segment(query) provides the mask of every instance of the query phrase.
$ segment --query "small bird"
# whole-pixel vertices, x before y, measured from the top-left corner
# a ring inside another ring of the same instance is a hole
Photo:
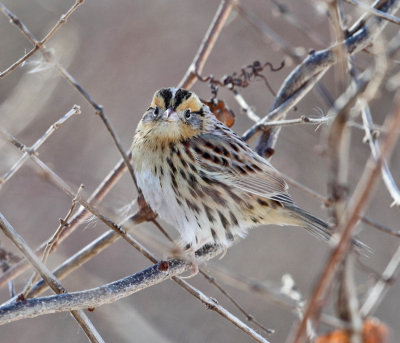
[[[317,237],[328,240],[333,233],[326,223],[296,206],[287,191],[288,186],[278,171],[265,159],[256,153],[234,132],[217,119],[211,112],[208,106],[202,103],[196,94],[185,89],[163,88],[155,93],[150,106],[144,114],[138,125],[131,148],[135,175],[138,186],[151,209],[165,221],[177,229],[181,236],[182,249],[195,251],[208,244],[217,244],[226,249],[239,238],[245,236],[249,228],[266,224],[291,225],[304,227]]]

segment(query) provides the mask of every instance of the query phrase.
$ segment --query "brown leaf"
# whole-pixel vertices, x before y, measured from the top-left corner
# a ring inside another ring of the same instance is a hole
[[[219,120],[227,126],[230,127],[234,125],[235,120],[235,116],[233,112],[228,108],[222,100],[215,100],[217,99],[209,101],[201,100],[201,101],[209,107],[211,111],[217,118]]]
[[[363,327],[362,333],[363,343],[386,343],[388,339],[388,330],[387,326],[376,319],[369,319],[364,322]],[[315,343],[351,343],[351,336],[349,332],[345,330],[336,330],[326,335],[318,337],[315,341]]]

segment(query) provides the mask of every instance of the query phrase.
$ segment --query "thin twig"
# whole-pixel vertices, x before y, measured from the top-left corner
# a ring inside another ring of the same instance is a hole
[[[325,124],[327,123],[333,119],[333,117],[326,116],[317,118],[304,115],[303,115],[298,118],[294,119],[289,119],[273,121],[269,121],[265,123],[262,127],[264,129],[275,126],[284,126],[301,124],[305,124],[318,125]]]
[[[293,26],[303,34],[310,39],[316,44],[317,44],[324,47],[325,43],[322,37],[318,36],[317,33],[310,29],[305,27],[297,18],[295,15],[293,15],[289,5],[279,2],[275,0],[271,0],[271,1],[276,7],[278,11],[279,16],[284,18],[287,22]]]
[[[219,266],[213,265],[208,265],[208,269],[214,273],[212,274],[218,275],[219,280],[238,289],[252,293],[258,294],[268,301],[289,309],[292,311],[296,311],[300,307],[302,307],[300,298],[282,292],[281,288],[270,284],[266,282],[261,282],[254,279],[250,279],[236,273],[227,270]]]
[[[350,107],[353,102],[350,95],[348,102],[345,106],[340,106],[343,96],[340,96],[335,103],[334,108],[340,108],[340,110],[333,114],[334,119],[330,126],[327,141],[327,151],[330,165],[327,182],[327,186],[329,197],[334,204],[329,208],[331,217],[334,221],[335,232],[341,235],[337,225],[346,208],[348,197],[347,187],[348,181],[350,145],[352,131],[347,124],[350,119]],[[339,268],[337,280],[338,284],[336,308],[336,312],[339,318],[344,321],[349,322],[351,333],[352,343],[361,343],[362,320],[358,308],[358,302],[354,276],[354,266],[352,257],[348,254],[345,258]],[[332,0],[327,2],[333,35],[338,62],[336,66],[335,80],[336,88],[342,93],[346,83],[351,60],[344,46],[338,43],[345,40],[344,28],[342,14],[339,1]],[[307,324],[312,325],[311,321]]]
[[[59,295],[67,292],[66,290],[48,268],[40,260],[29,247],[24,240],[14,229],[2,214],[0,212],[0,227],[4,233],[26,257],[38,271],[43,278],[53,290],[53,291]],[[104,343],[104,341],[93,325],[83,311],[77,310],[70,310],[71,313],[83,330],[91,342],[98,343]],[[25,304],[25,300],[18,303],[21,304]]]
[[[400,104],[398,103],[395,113],[391,115],[386,120],[384,126],[388,133],[382,145],[382,154],[380,159],[376,160],[372,157],[370,157],[359,182],[339,225],[342,228],[337,231],[342,232],[339,243],[333,251],[328,260],[321,276],[315,288],[302,321],[297,331],[293,343],[297,343],[304,342],[304,336],[308,320],[318,312],[322,304],[321,300],[325,298],[326,293],[330,285],[337,270],[338,265],[342,262],[350,247],[351,235],[360,217],[372,194],[372,192],[380,174],[383,158],[388,158],[395,144],[397,137],[396,130],[400,129]]]
[[[179,279],[172,278],[172,279],[204,303],[230,321],[244,332],[253,337],[256,341],[263,342],[268,342],[259,335],[252,329],[230,313],[220,305],[215,306],[212,300],[196,289],[194,287]],[[110,228],[122,237],[132,246],[147,258],[154,263],[157,263],[157,259],[152,255],[150,251],[143,246],[130,235],[125,232],[121,227],[105,216],[87,202],[79,197],[76,197],[76,201],[99,219]],[[73,199],[75,196],[71,187],[35,155],[30,155],[33,162],[38,165],[45,175],[47,180],[51,182],[65,193]],[[1,129],[0,133],[3,137],[20,150],[24,151],[25,146],[9,133]],[[214,257],[214,255],[210,256],[205,254],[206,259]],[[190,266],[186,265],[186,268],[182,272],[182,273],[188,270]],[[221,253],[220,248],[217,254]]]
[[[221,32],[224,25],[228,17],[232,10],[233,6],[234,0],[222,0],[207,31],[197,52],[195,56],[193,61],[187,70],[184,76],[180,82],[178,87],[187,89],[191,88],[197,79],[197,75],[201,74],[204,66],[209,55],[215,44],[218,37]]]
[[[42,256],[42,262],[45,264],[55,244],[57,243],[62,231],[69,225],[68,222],[76,206],[76,197],[72,201],[72,205],[70,209],[64,218],[59,220],[60,224],[59,226],[47,243]],[[27,283],[23,291],[21,292],[26,299],[28,294],[32,287],[37,281],[40,275],[38,272],[34,272],[30,279]],[[80,192],[83,188],[82,184],[77,191],[78,196]]]
[[[78,251],[78,252],[73,255],[66,260],[53,271],[54,275],[59,279],[63,279],[81,266],[95,256],[96,256],[102,251],[120,238],[120,235],[115,232],[116,231],[109,230]],[[25,298],[30,298],[38,296],[48,288],[46,284],[42,279],[35,284]]]
[[[261,127],[269,121],[279,118],[284,118],[288,111],[300,101],[313,87],[316,83],[327,71],[331,66],[339,61],[336,55],[337,47],[334,46],[325,50],[317,51],[312,53],[298,66],[293,70],[291,74],[287,77],[280,90],[271,109],[269,114],[247,131],[243,136],[244,140],[249,140],[254,135],[261,130]],[[352,55],[367,47],[370,43],[382,30],[386,26],[387,22],[375,17],[370,17],[362,26],[343,42],[340,44],[345,46],[348,54]],[[274,147],[280,131],[280,127],[271,128],[264,132],[263,137],[258,144],[256,151],[265,156],[265,151]],[[381,5],[380,10],[387,12],[393,12],[397,10],[399,6],[399,1],[386,1],[384,5]],[[286,104],[284,111],[277,111],[284,104]]]
[[[368,104],[364,101],[360,100],[360,104],[362,116],[363,123],[365,131],[365,138],[368,142],[372,153],[375,158],[378,158],[380,154],[379,147],[376,137],[373,133],[373,123],[372,118]],[[384,160],[382,168],[382,177],[386,187],[393,199],[391,206],[400,206],[400,191],[391,173],[388,164]]]
[[[88,199],[88,202],[94,205],[99,204],[118,181],[125,171],[126,170],[126,166],[123,160],[121,159],[102,181]],[[82,206],[72,217],[70,225],[64,230],[63,230],[59,239],[59,243],[60,243],[76,230],[80,224],[90,216],[90,212],[83,207]],[[0,287],[21,274],[31,266],[28,261],[24,259],[7,270],[4,274],[0,276]],[[36,254],[42,254],[46,245],[44,241],[36,251]]]
[[[284,119],[289,111],[300,102],[303,98],[316,84],[323,76],[327,70],[309,79],[307,83],[294,94],[281,104],[273,110],[266,116],[257,123],[250,128],[241,136],[244,141],[249,141],[259,131],[270,121],[275,120],[273,121]],[[268,128],[264,131],[267,132]]]
[[[225,309],[217,303],[216,303],[214,299],[208,297],[201,292],[197,290],[193,291],[193,287],[191,286],[185,281],[179,278],[176,278],[176,282],[205,304],[206,304],[207,308],[214,311],[218,313],[227,319],[257,342],[269,343],[269,341],[252,329],[245,324],[239,319],[230,313]]]
[[[199,268],[199,273],[211,284],[215,287],[245,316],[248,321],[252,322],[261,329],[265,331],[266,333],[270,334],[274,333],[274,330],[267,328],[255,319],[253,315],[249,314],[249,312],[244,309],[224,288],[215,280],[216,279],[207,273],[203,268]],[[152,221],[164,236],[171,242],[174,242],[170,236],[164,229],[157,221],[153,219]]]
[[[248,104],[241,94],[235,89],[231,90],[233,91],[235,99],[241,107],[244,112],[246,113],[249,118],[255,122],[257,122],[261,119],[253,110]]]
[[[264,331],[268,334],[272,334],[276,331],[275,330],[267,328],[256,320],[253,315],[249,314],[249,312],[242,307],[221,285],[217,282],[215,278],[209,275],[209,274],[202,270],[200,270],[200,273],[214,286],[241,312],[244,315],[248,321],[252,322],[258,327]]]
[[[384,271],[381,278],[377,282],[374,287],[370,290],[368,295],[365,301],[360,310],[361,314],[365,317],[370,317],[379,305],[386,293],[390,285],[390,283],[386,281],[396,279],[399,272],[400,262],[400,246],[399,246]]]
[[[198,290],[181,279],[176,277],[191,268],[191,264],[179,259],[168,259],[170,260],[160,262],[144,270],[133,275],[97,288],[80,292],[75,292],[47,297],[31,299],[27,299],[23,302],[17,302],[0,306],[0,325],[24,318],[30,318],[51,313],[98,307],[104,304],[111,303],[125,297],[171,278],[207,306],[207,308],[218,313],[238,327],[244,332],[258,342],[268,343],[268,341],[225,309],[214,300],[208,297]],[[215,246],[204,247],[201,251],[196,252],[197,257],[204,261],[220,255],[221,249]]]
[[[35,154],[40,147],[56,130],[72,116],[81,113],[79,105],[74,105],[73,108],[57,121],[49,127],[47,131],[30,147],[26,149],[26,151],[18,160],[4,175],[0,180],[0,190],[4,183],[5,183],[18,171],[23,164],[29,157],[30,154]]]
[[[89,290],[78,292],[67,293],[65,289],[59,285],[54,276],[46,267],[42,268],[47,273],[41,272],[42,276],[56,289],[59,288],[59,293],[63,293],[54,296],[17,301],[3,306],[0,312],[0,324],[4,324],[12,321],[50,313],[68,311],[100,306],[104,304],[114,302],[133,293],[163,281],[181,273],[191,268],[191,265],[180,259],[168,259],[170,260],[160,262],[138,273],[120,280]],[[214,247],[210,247],[201,258],[214,257],[220,250]],[[0,225],[3,230],[8,230],[10,226],[5,223],[4,217],[0,213]],[[37,260],[31,263],[41,264],[41,262],[33,253],[32,261]],[[25,313],[23,317],[16,315],[14,311],[21,311]],[[3,309],[8,307],[8,311]],[[40,306],[35,308],[36,304]],[[7,231],[4,232],[9,235]]]
[[[344,1],[352,5],[365,10],[374,15],[381,18],[398,25],[400,24],[400,18],[399,18],[395,16],[381,11],[377,9],[372,7],[369,5],[364,3],[357,0],[346,0]]]
[[[10,19],[24,34],[41,52],[43,57],[46,61],[54,66],[54,67],[63,77],[67,81],[76,88],[79,93],[84,97],[95,110],[95,113],[100,117],[110,134],[127,167],[136,188],[137,188],[136,181],[133,169],[128,157],[123,149],[119,139],[109,120],[104,111],[103,107],[95,102],[89,94],[75,79],[68,71],[59,64],[48,50],[46,50],[42,42],[37,40],[34,36],[22,22],[10,11],[2,4],[0,2],[0,8]],[[60,18],[60,20],[46,36],[45,39],[50,39],[61,25],[62,25],[78,6],[84,2],[84,0],[76,0],[75,4],[71,8],[67,13]]]
[[[47,62],[52,63],[57,71],[83,96],[95,110],[95,112],[101,119],[106,127],[114,142],[119,152],[122,157],[137,190],[136,178],[134,174],[133,167],[129,160],[128,156],[123,148],[119,138],[115,131],[112,127],[110,122],[104,111],[103,107],[94,101],[87,91],[79,84],[71,74],[56,61],[53,57],[48,54],[44,55]]]
[[[361,220],[372,227],[387,233],[394,236],[399,237],[400,237],[400,230],[395,230],[389,227],[383,225],[372,220],[371,219],[364,216],[364,217],[361,218]]]
[[[10,11],[0,2],[0,9],[4,14],[10,18],[10,21],[12,21],[28,39],[34,46],[31,50],[5,70],[0,73],[0,79],[1,79],[8,75],[13,71],[20,65],[34,55],[39,49],[43,48],[45,44],[68,19],[73,12],[85,1],[83,0],[76,0],[73,6],[64,14],[60,18],[55,25],[42,40],[38,41],[23,23]]]

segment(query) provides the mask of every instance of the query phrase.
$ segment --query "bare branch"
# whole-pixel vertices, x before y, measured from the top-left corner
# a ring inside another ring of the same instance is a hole
[[[77,310],[96,307],[113,302],[148,287],[180,274],[192,267],[183,260],[175,259],[171,259],[167,261],[163,261],[129,277],[89,290],[78,292],[67,293],[63,290],[63,294],[47,297],[31,299],[25,299],[25,301],[12,303],[0,308],[0,324],[3,324],[25,318],[30,318],[49,313]],[[56,283],[52,277],[49,282]],[[3,217],[1,217],[1,223],[3,229]],[[213,249],[214,253],[219,250]]]
[[[253,110],[248,104],[241,94],[235,89],[233,89],[233,94],[234,92],[235,99],[241,107],[243,111],[247,114],[248,117],[255,122],[257,122],[261,119]]]
[[[269,343],[268,341],[233,315],[229,313],[229,312],[217,303],[216,304],[215,300],[206,296],[201,292],[194,289],[191,285],[189,289],[187,282],[177,277],[174,281],[175,281],[184,288],[201,301],[210,309],[218,313],[224,317],[240,329],[247,334],[257,342]],[[220,250],[216,256],[222,252]]]
[[[289,5],[282,3],[276,0],[270,0],[276,7],[278,11],[278,15],[284,18],[287,22],[293,26],[303,34],[310,39],[316,44],[322,46],[326,45],[323,38],[319,36],[316,32],[313,31],[304,26],[292,12]]]
[[[263,130],[264,129],[268,129],[269,127],[278,126],[286,126],[291,125],[304,124],[319,125],[328,123],[334,118],[329,116],[320,117],[316,118],[303,115],[298,118],[294,119],[290,119],[273,121],[268,121],[266,124],[262,125]]]
[[[232,10],[233,6],[234,0],[222,0],[202,42],[196,55],[193,61],[186,72],[183,78],[179,83],[178,87],[187,89],[191,88],[197,79],[197,75],[201,74],[204,66],[209,55],[214,46],[219,35],[228,17]]]
[[[56,130],[72,116],[81,113],[80,106],[74,105],[72,109],[69,111],[61,118],[49,127],[48,129],[31,147],[27,148],[23,155],[19,159],[4,175],[0,180],[0,190],[3,185],[6,182],[18,171],[23,164],[29,157],[30,154],[35,154],[40,147]]]
[[[200,273],[214,286],[228,299],[229,299],[236,308],[245,316],[248,321],[252,322],[258,327],[263,330],[268,334],[273,334],[274,330],[265,327],[255,319],[253,315],[249,314],[248,311],[243,308],[225,289],[217,282],[215,278],[211,276],[203,270],[200,270]]]
[[[379,305],[387,291],[390,284],[387,280],[392,280],[396,278],[399,272],[400,262],[400,248],[399,246],[384,271],[382,276],[375,285],[370,291],[360,311],[364,317],[371,316],[376,309]]]
[[[126,166],[123,160],[121,159],[103,180],[88,199],[88,202],[94,205],[98,204],[106,195],[118,181],[126,169]],[[58,242],[60,243],[72,233],[73,233],[80,224],[90,216],[90,213],[82,206],[72,218],[70,225],[62,232]],[[7,270],[4,274],[0,276],[0,287],[9,281],[17,277],[31,266],[30,265],[27,260],[23,260],[18,263]],[[46,245],[45,241],[36,252],[38,254],[42,254]]]
[[[95,110],[96,114],[99,115],[110,134],[127,167],[133,181],[137,189],[136,181],[132,166],[129,161],[128,157],[123,149],[119,139],[115,131],[112,127],[104,111],[102,106],[96,103],[89,94],[54,58],[41,41],[38,41],[22,22],[10,11],[2,4],[0,2],[0,8],[24,34],[41,52],[43,57],[48,63],[52,64],[59,73],[72,85],[76,88]],[[78,6],[84,2],[84,0],[76,0],[75,4],[71,8],[65,15],[61,16],[60,20],[46,36],[44,39],[50,39],[61,25],[62,23],[66,22],[67,18],[71,15]]]
[[[24,318],[30,318],[45,314],[98,307],[104,304],[111,303],[144,289],[181,274],[191,268],[191,264],[179,259],[170,259],[161,262],[133,275],[111,283],[93,289],[80,292],[67,293],[49,297],[37,298],[0,306],[0,325]],[[205,304],[209,310],[210,309],[222,315],[258,342],[268,343],[268,341],[233,315],[227,311],[214,300],[208,297],[179,278],[173,278],[176,282]],[[222,251],[216,246],[208,246],[196,252],[196,256],[203,261],[207,260],[219,255]]]
[[[386,119],[384,127],[389,131],[382,145],[382,157],[376,161],[372,156],[368,161],[367,165],[356,188],[347,208],[339,224],[340,227],[338,231],[342,233],[339,243],[333,251],[328,260],[311,298],[303,319],[295,336],[294,343],[304,342],[304,335],[307,325],[308,320],[317,313],[321,305],[321,300],[325,298],[326,293],[337,270],[338,265],[342,262],[350,247],[351,235],[362,213],[370,198],[375,185],[380,174],[383,158],[388,158],[395,144],[397,137],[396,130],[400,129],[400,104],[398,103],[395,113],[390,116]]]
[[[24,62],[35,54],[39,49],[44,48],[45,43],[53,36],[64,23],[66,23],[71,14],[85,1],[83,0],[76,0],[73,6],[64,14],[60,18],[55,25],[41,41],[37,41],[36,39],[26,26],[9,10],[0,2],[0,9],[5,15],[9,17],[11,22],[13,22],[34,46],[35,47],[5,70],[0,73],[0,79],[1,79],[8,75]]]
[[[378,223],[364,216],[364,217],[361,218],[361,220],[372,227],[376,228],[391,235],[398,237],[400,237],[400,230],[395,230],[393,229]]]
[[[296,67],[286,79],[279,91],[271,110],[260,122],[256,124],[243,135],[243,140],[248,140],[254,135],[261,130],[262,125],[266,124],[270,120],[275,120],[284,118],[290,109],[296,105],[312,88],[312,87],[327,71],[330,67],[339,61],[337,54],[337,45],[330,48],[311,53],[300,65]],[[347,53],[351,55],[356,53],[368,46],[373,40],[382,30],[386,26],[387,22],[375,17],[370,17],[365,24],[344,41],[340,44],[346,47]],[[266,149],[273,148],[276,142],[280,129],[279,127],[267,129],[264,134],[262,140],[258,143],[257,150],[261,155],[265,155]],[[399,6],[399,1],[385,1],[385,4],[380,7],[380,11],[393,12],[397,10]],[[284,110],[277,111],[284,104],[286,104]]]
[[[17,233],[2,214],[0,212],[0,227],[4,233],[16,246],[26,257],[38,271],[42,277],[48,284],[52,288],[55,293],[60,294],[66,293],[66,290],[47,267],[40,260],[33,252],[25,242],[23,238]],[[100,343],[104,343],[104,341],[93,325],[87,317],[82,311],[75,310],[71,310],[71,314],[77,321],[91,342]],[[19,303],[25,303],[23,301]]]
[[[267,342],[264,338],[256,333],[256,332],[230,313],[220,305],[216,306],[211,298],[209,298],[192,286],[181,280],[172,279],[201,301],[230,321],[259,342]],[[143,246],[130,235],[125,232],[121,227],[117,225],[111,220],[102,214],[95,208],[86,201],[77,196],[75,200],[98,218],[105,224],[122,237],[132,246],[147,258],[155,264],[158,260]],[[36,155],[30,155],[31,159],[41,168],[47,177],[47,180],[51,182],[59,188],[70,197],[75,199],[72,188],[55,173],[43,162]],[[25,150],[25,146],[10,134],[3,130],[0,130],[0,134],[17,148],[23,151]],[[209,257],[206,253],[204,256],[206,259],[214,257],[214,254]],[[221,255],[221,249],[217,249],[217,255]],[[182,273],[188,269],[187,265],[185,270],[181,270]]]
[[[337,131],[331,131],[330,146],[334,153],[331,181],[347,190],[346,168],[347,155],[352,147],[346,141],[352,126],[364,130],[372,152],[372,156],[348,208],[336,210],[339,231],[344,230],[340,242],[325,265],[321,279],[305,312],[305,302],[292,279],[277,286],[233,274],[220,276],[229,285],[277,302],[302,319],[298,334],[301,342],[306,331],[311,338],[319,335],[312,325],[312,319],[354,332],[360,332],[360,320],[374,311],[383,298],[389,285],[399,272],[400,266],[399,250],[395,253],[382,276],[375,272],[376,282],[360,312],[356,301],[358,286],[353,283],[351,261],[347,260],[341,280],[337,266],[348,257],[349,244],[356,221],[361,221],[399,238],[399,230],[392,229],[361,215],[369,197],[380,172],[395,204],[399,204],[400,192],[386,161],[398,129],[389,127],[387,120],[383,128],[373,124],[367,102],[381,93],[383,79],[389,77],[388,86],[397,91],[398,80],[386,68],[373,70],[365,66],[371,59],[357,59],[356,63],[363,66],[364,73],[359,75],[350,69],[354,84],[335,101],[321,83],[322,76],[334,65],[339,67],[334,74],[335,90],[342,91],[347,81],[346,62],[354,63],[351,55],[364,50],[377,60],[387,57],[389,62],[394,60],[400,45],[400,34],[396,35],[383,51],[373,49],[385,42],[383,36],[376,39],[388,21],[398,24],[400,19],[393,14],[400,4],[400,0],[377,0],[370,6],[358,0],[345,0],[351,4],[359,7],[363,13],[351,28],[347,28],[349,17],[342,15],[342,6],[346,1],[326,0],[317,5],[325,6],[327,18],[331,20],[335,42],[329,49],[312,52],[302,61],[305,50],[286,41],[287,36],[271,27],[249,5],[232,0],[222,0],[196,54],[179,85],[189,88],[198,80],[209,80],[212,76],[202,77],[203,68],[231,12],[236,9],[240,16],[257,29],[268,43],[277,46],[283,56],[289,55],[298,65],[287,78],[266,117],[262,118],[234,87],[230,88],[240,106],[255,123],[243,136],[248,142],[262,132],[256,151],[267,157],[272,154],[281,128],[288,125],[307,125],[338,124]],[[51,242],[45,250],[45,243],[36,251],[37,255],[52,253],[91,213],[111,229],[80,250],[59,266],[49,278],[55,282],[69,274],[97,255],[121,236],[155,265],[130,277],[90,290],[35,299],[25,298],[38,295],[49,288],[44,280],[36,282],[28,293],[14,298],[12,280],[31,266],[28,259],[9,261],[0,259],[5,271],[0,277],[0,286],[8,282],[13,298],[0,306],[0,320],[11,321],[32,316],[62,311],[65,304],[82,308],[100,306],[92,303],[101,291],[100,302],[110,302],[151,285],[151,278],[156,278],[155,284],[170,278],[211,309],[230,321],[257,342],[268,341],[212,299],[178,277],[180,267],[170,275],[170,261],[182,263],[182,270],[189,270],[191,259],[185,259],[181,248],[168,251],[178,252],[175,257],[161,263],[157,258],[171,246],[160,234],[138,227],[138,223],[149,221],[154,223],[169,240],[168,232],[155,220],[157,215],[146,204],[144,198],[138,198],[139,211],[127,222],[118,211],[98,205],[103,197],[115,184],[127,167],[135,182],[129,154],[125,152],[103,109],[71,74],[56,61],[50,50],[46,48],[47,43],[84,0],[75,0],[74,4],[57,22],[42,40],[38,40],[22,22],[0,2],[0,10],[34,47],[0,74],[0,78],[4,78],[39,50],[47,63],[55,68],[89,103],[102,120],[122,156],[121,160],[91,196],[84,194],[76,197],[76,203],[81,204],[74,215],[72,210],[66,215],[65,222],[57,229]],[[6,131],[0,128],[0,135],[10,142],[22,152],[19,160],[0,179],[0,189],[24,164],[36,169],[41,177],[72,198],[77,188],[64,180],[37,155],[40,148],[57,127],[72,115],[72,109],[31,146],[27,147]],[[285,118],[311,90],[318,91],[331,111],[318,118],[298,114],[290,119]],[[343,307],[348,317],[339,312],[338,318],[322,313],[323,300],[327,299],[327,290],[336,281],[342,282]],[[297,29],[296,35],[303,33],[320,46],[319,34],[311,33],[285,4],[277,0],[271,0],[279,11],[280,21],[285,21]],[[263,326],[211,277],[201,267],[200,272],[228,298],[248,320],[267,332]],[[326,197],[294,180],[287,181],[330,208],[339,204],[333,193]],[[248,73],[244,66],[239,74],[232,73],[232,84]],[[399,127],[400,97],[393,123]],[[361,109],[363,122],[355,119],[356,109]],[[353,343],[361,340],[361,334],[349,335]],[[125,282],[138,283],[129,290],[123,289]],[[378,142],[378,130],[384,143],[382,153]],[[203,261],[213,257],[213,253],[205,251]],[[95,329],[87,328],[88,332],[96,333]],[[133,236],[127,233],[133,227]],[[102,341],[100,336],[92,340]],[[34,163],[25,164],[30,159]]]
[[[378,143],[375,135],[372,128],[373,124],[372,118],[368,104],[364,101],[360,100],[360,104],[363,122],[364,127],[365,131],[365,138],[368,142],[372,153],[375,158],[379,158],[380,152]],[[392,197],[393,201],[392,205],[400,206],[400,191],[393,178],[386,160],[384,159],[382,169],[382,177],[387,189]]]
[[[57,242],[60,236],[62,231],[69,225],[68,222],[76,206],[76,199],[72,199],[72,205],[66,216],[62,219],[59,220],[60,224],[59,226],[47,243],[43,253],[42,260],[43,263],[46,263],[49,255],[54,246]],[[31,289],[33,285],[39,278],[39,272],[34,272],[21,294],[26,298]],[[79,195],[80,191],[83,189],[83,185],[81,185],[76,194]]]
[[[53,64],[56,69],[70,84],[74,86],[79,93],[84,97],[95,110],[95,112],[101,119],[106,127],[112,138],[122,158],[137,189],[136,180],[133,169],[132,165],[129,160],[129,158],[125,151],[122,147],[120,140],[107,117],[102,106],[96,103],[85,89],[75,80],[73,76],[58,63],[53,57],[48,54],[43,54],[46,61]]]
[[[398,25],[400,24],[400,18],[397,17],[381,11],[366,4],[357,0],[344,0],[348,3],[359,8],[363,9],[376,16]]]

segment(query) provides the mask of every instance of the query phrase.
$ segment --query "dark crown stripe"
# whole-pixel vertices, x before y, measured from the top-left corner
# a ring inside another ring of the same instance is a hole
[[[186,90],[182,89],[178,89],[175,95],[175,97],[174,108],[176,109],[183,101],[189,99],[192,94],[192,93]]]
[[[171,105],[172,93],[170,89],[167,88],[161,89],[159,93],[160,95],[164,100],[165,105],[165,109],[167,109],[172,106]]]

